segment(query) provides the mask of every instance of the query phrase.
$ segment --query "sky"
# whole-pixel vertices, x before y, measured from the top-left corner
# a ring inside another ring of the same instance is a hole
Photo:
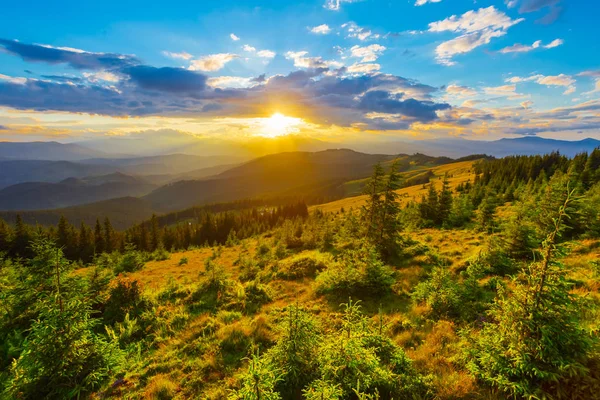
[[[100,3],[68,0],[55,2],[33,0],[3,4],[0,28],[0,141],[53,140],[67,142],[123,137],[190,136],[235,139],[291,135],[343,142],[347,140],[407,140],[459,138],[478,140],[535,136],[572,140],[600,137],[600,30],[598,23],[600,3],[580,0],[393,0],[232,1],[228,0],[179,1],[175,3],[107,0]]]

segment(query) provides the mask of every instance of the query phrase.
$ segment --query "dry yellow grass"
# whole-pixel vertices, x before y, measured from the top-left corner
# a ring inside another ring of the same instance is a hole
[[[473,164],[477,161],[463,161],[430,168],[424,168],[422,171],[431,170],[435,176],[431,181],[439,191],[441,187],[443,177],[447,172],[449,176],[448,180],[451,188],[454,188],[460,184],[469,181],[473,182],[475,175],[473,171]],[[328,203],[312,206],[308,210],[312,212],[318,209],[324,212],[338,212],[343,208],[347,211],[351,209],[357,210],[365,204],[367,196],[363,195],[343,199]],[[412,200],[417,200],[429,190],[421,185],[416,185],[400,189],[396,192],[400,195],[402,203]]]

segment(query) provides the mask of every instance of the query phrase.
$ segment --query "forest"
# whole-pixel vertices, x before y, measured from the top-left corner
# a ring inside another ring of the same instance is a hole
[[[362,187],[364,205],[332,211],[300,201],[265,204],[252,199],[235,204],[189,209],[186,213],[157,215],[124,231],[114,229],[109,218],[74,227],[64,216],[56,226],[46,227],[25,224],[19,215],[14,221],[0,221],[0,399],[215,399],[264,400],[287,399],[594,399],[600,392],[600,148],[571,158],[558,154],[470,159],[474,178],[456,183],[451,173],[409,182],[423,194],[402,198],[398,191],[409,186],[398,162],[377,164]]]

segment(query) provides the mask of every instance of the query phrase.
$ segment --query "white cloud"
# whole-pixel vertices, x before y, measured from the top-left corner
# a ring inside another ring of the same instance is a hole
[[[0,80],[4,80],[14,84],[24,84],[27,82],[27,78],[21,77],[13,77],[2,74],[0,74]]]
[[[339,11],[343,3],[354,3],[362,0],[326,0],[324,4],[324,8],[335,11]]]
[[[555,86],[568,87],[563,94],[568,96],[576,91],[575,85],[576,81],[573,77],[565,74],[561,74],[552,76],[546,76],[539,74],[528,77],[513,77],[506,79],[506,82],[512,83],[533,82],[541,85],[550,86]]]
[[[329,67],[338,68],[344,65],[340,63],[335,61],[328,61],[324,60],[320,57],[305,57],[308,55],[308,51],[303,51],[295,52],[289,51],[285,54],[286,58],[294,61],[294,66],[302,68],[331,68]]]
[[[542,42],[540,40],[536,41],[531,45],[525,45],[518,43],[511,46],[506,47],[500,50],[499,52],[503,54],[512,53],[528,52],[538,48],[540,47]]]
[[[85,72],[84,71],[83,75],[87,80],[93,83],[100,81],[115,82],[119,82],[120,78],[116,75],[112,73],[105,71],[102,71],[93,73]]]
[[[556,39],[546,45],[542,45],[542,40],[535,41],[532,45],[525,45],[518,43],[508,47],[503,48],[499,52],[503,54],[512,53],[528,52],[541,47],[548,49],[554,48],[560,46],[565,42],[561,39]]]
[[[550,44],[543,46],[547,49],[555,48],[556,47],[560,46],[565,43],[564,42],[562,39],[556,39],[549,43]]]
[[[441,32],[446,31],[472,33],[488,29],[499,30],[506,30],[524,19],[513,20],[502,12],[497,10],[492,6],[489,7],[480,9],[476,11],[468,11],[459,17],[454,15],[441,21],[434,22],[429,24],[429,31],[434,32]]]
[[[555,76],[543,76],[536,80],[538,84],[550,86],[569,86],[573,85],[576,81],[570,76],[564,74],[560,74]]]
[[[221,76],[209,78],[208,83],[210,86],[218,88],[245,88],[255,86],[257,84],[253,78],[249,78],[232,76]]]
[[[451,66],[457,63],[451,59],[456,55],[467,53],[482,45],[489,44],[492,38],[502,36],[506,34],[506,31],[497,31],[488,30],[484,31],[466,34],[442,43],[435,49],[438,62],[443,65]]]
[[[483,88],[485,93],[489,95],[502,96],[512,96],[517,94],[516,91],[516,87],[515,83],[510,85],[506,85],[494,87],[485,87]]]
[[[193,58],[194,57],[190,54],[186,52],[179,52],[181,53],[164,51],[161,53],[166,56],[171,58],[178,59],[189,60]]]
[[[375,63],[370,63],[362,64],[358,63],[352,65],[347,68],[347,72],[353,74],[371,74],[379,71],[381,67],[379,64]]]
[[[256,48],[246,44],[242,47],[244,51],[249,52],[256,52]]]
[[[468,87],[452,84],[451,84],[446,87],[446,92],[450,95],[458,96],[459,97],[464,97],[473,96],[477,94],[477,92],[473,89]]]
[[[526,109],[529,109],[534,104],[533,101],[527,100],[529,101],[525,101],[521,103],[521,106]]]
[[[351,48],[351,54],[353,57],[362,58],[362,62],[371,62],[376,61],[379,56],[386,50],[386,47],[378,44],[373,44],[368,46],[362,47],[356,45]]]
[[[326,24],[324,24],[310,28],[309,29],[311,33],[318,34],[327,34],[331,32],[331,28]]]
[[[415,5],[416,6],[420,6],[424,5],[428,3],[438,3],[442,1],[443,0],[416,0]]]
[[[226,64],[234,59],[239,58],[239,56],[235,54],[229,53],[222,53],[218,54],[215,54],[202,57],[196,60],[192,60],[189,69],[191,70],[212,71],[216,71],[222,69]]]
[[[341,25],[341,28],[347,30],[347,38],[356,38],[360,40],[360,41],[364,41],[368,39],[378,39],[382,36],[374,33],[370,30],[359,26],[357,24],[351,21]]]
[[[263,58],[274,58],[276,55],[276,53],[270,50],[261,50],[257,52],[257,56]]]
[[[490,43],[492,38],[503,36],[509,28],[524,20],[522,19],[513,20],[503,12],[497,10],[492,6],[474,11],[469,11],[460,16],[455,15],[440,21],[429,23],[429,32],[444,32],[446,31],[460,33],[463,35],[442,43],[436,49],[436,53],[438,62],[444,65],[454,65],[455,63],[452,59],[455,55],[467,53],[480,46]]]
[[[238,36],[233,33],[232,34],[231,32],[230,37],[233,41],[238,41],[241,39]]]

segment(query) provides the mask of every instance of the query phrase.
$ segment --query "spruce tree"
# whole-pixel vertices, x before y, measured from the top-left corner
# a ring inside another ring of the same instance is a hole
[[[365,186],[364,193],[368,196],[366,205],[363,208],[363,215],[366,225],[366,236],[371,238],[374,233],[379,231],[380,214],[382,210],[382,192],[384,188],[384,183],[383,181],[385,174],[384,170],[379,163],[374,166],[372,175]]]
[[[451,190],[449,185],[447,173],[446,175],[445,173],[442,189],[439,195],[437,215],[437,224],[441,225],[447,221],[451,212],[453,199]]]
[[[468,368],[476,377],[511,397],[520,398],[590,398],[598,393],[581,394],[594,389],[590,386],[564,383],[584,379],[589,372],[586,361],[593,346],[592,336],[583,329],[580,319],[581,302],[577,296],[571,292],[572,284],[568,281],[566,272],[562,264],[556,260],[564,253],[557,244],[571,210],[573,191],[569,191],[557,214],[555,212],[553,226],[543,244],[541,259],[524,268],[514,281],[510,293],[501,288],[490,313],[490,322],[486,322],[468,350]],[[577,394],[573,391],[581,389],[582,393]]]
[[[101,225],[99,219],[96,219],[96,222],[94,232],[94,253],[96,254],[100,254],[104,252],[105,250],[105,243]]]
[[[108,217],[105,217],[104,224],[104,242],[105,250],[108,254],[114,250],[115,250],[114,230],[112,226]]]

